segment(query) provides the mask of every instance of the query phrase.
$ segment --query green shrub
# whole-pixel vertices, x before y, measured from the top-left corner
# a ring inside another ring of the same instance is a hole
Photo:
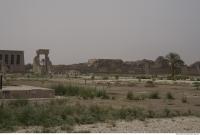
[[[127,99],[130,100],[144,100],[146,97],[146,95],[135,95],[130,91],[129,91],[126,96]]]
[[[41,126],[49,130],[41,132],[56,132],[49,129],[55,129],[52,127],[60,127],[64,130],[71,131],[71,129],[68,125],[72,126],[76,124],[92,124],[98,122],[103,122],[111,120],[129,120],[138,119],[143,121],[146,117],[151,118],[158,117],[157,112],[150,111],[145,111],[144,109],[136,107],[126,108],[114,108],[105,106],[89,105],[86,106],[82,105],[70,105],[55,103],[36,104],[32,104],[28,103],[29,104],[23,105],[15,106],[11,104],[1,105],[0,108],[0,132],[10,132],[15,130],[15,126],[25,127],[28,126]],[[191,111],[184,114],[185,113],[174,114],[173,111],[166,108],[160,116],[165,117],[169,117],[177,115],[187,115],[192,114]],[[58,100],[54,101],[58,103]],[[62,127],[66,125],[67,127]]]
[[[146,116],[144,110],[140,108],[122,108],[118,110],[115,115],[116,119],[124,119],[130,121],[134,119],[138,119],[143,121],[144,119],[145,121]]]
[[[55,94],[59,96],[79,96],[85,99],[89,99],[87,98],[93,99],[95,97],[101,97],[103,99],[108,99],[109,97],[105,90],[98,90],[95,88],[90,87],[86,87],[75,85],[71,85],[72,84],[68,85],[60,85],[54,86],[51,88],[55,89]]]
[[[144,100],[146,97],[146,95],[142,95],[144,94],[140,95],[135,95],[133,96],[133,100]]]
[[[78,96],[79,96],[85,99],[89,99],[87,98],[93,99],[95,96],[95,91],[94,91],[90,89],[82,89],[84,90],[80,90],[78,94]],[[75,96],[76,96],[76,95],[75,94]]]
[[[149,98],[152,99],[160,99],[159,92],[157,91],[153,91],[155,92],[152,92],[149,94]]]
[[[97,90],[96,93],[96,97],[98,97],[104,99],[109,99],[109,97],[105,90]]]
[[[166,93],[166,98],[171,100],[175,99],[171,92],[167,92],[169,93]]]

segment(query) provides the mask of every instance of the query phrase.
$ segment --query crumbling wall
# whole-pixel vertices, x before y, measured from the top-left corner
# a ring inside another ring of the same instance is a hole
[[[49,50],[47,49],[40,49],[36,51],[36,56],[34,57],[33,64],[33,72],[37,74],[43,75],[50,74],[52,71],[52,64],[50,60],[48,54],[49,56]],[[41,60],[40,59],[40,55],[45,55],[45,58]]]

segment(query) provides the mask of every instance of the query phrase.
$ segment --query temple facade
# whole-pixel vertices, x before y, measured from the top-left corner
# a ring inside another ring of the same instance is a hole
[[[5,73],[19,73],[24,72],[25,69],[24,64],[24,51],[10,50],[0,50],[0,72]]]

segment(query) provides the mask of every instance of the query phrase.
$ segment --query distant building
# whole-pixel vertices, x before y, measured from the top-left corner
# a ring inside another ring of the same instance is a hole
[[[79,76],[80,74],[80,72],[76,70],[71,70],[67,72],[68,77],[75,77],[75,78]]]
[[[24,64],[24,51],[8,50],[0,50],[0,72],[9,73],[17,73],[24,72],[25,69]]]

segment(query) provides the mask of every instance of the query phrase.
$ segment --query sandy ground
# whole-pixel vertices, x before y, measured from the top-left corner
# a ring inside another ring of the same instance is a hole
[[[177,117],[175,118],[150,119],[143,121],[135,120],[130,122],[120,121],[114,122],[116,123],[111,122],[105,123],[101,123],[86,125],[75,126],[74,131],[77,132],[87,132],[87,131],[95,133],[134,133],[132,132],[139,133],[146,133],[144,132],[151,133],[160,133],[158,132],[167,133],[199,133],[200,131],[200,118],[196,117]]]

